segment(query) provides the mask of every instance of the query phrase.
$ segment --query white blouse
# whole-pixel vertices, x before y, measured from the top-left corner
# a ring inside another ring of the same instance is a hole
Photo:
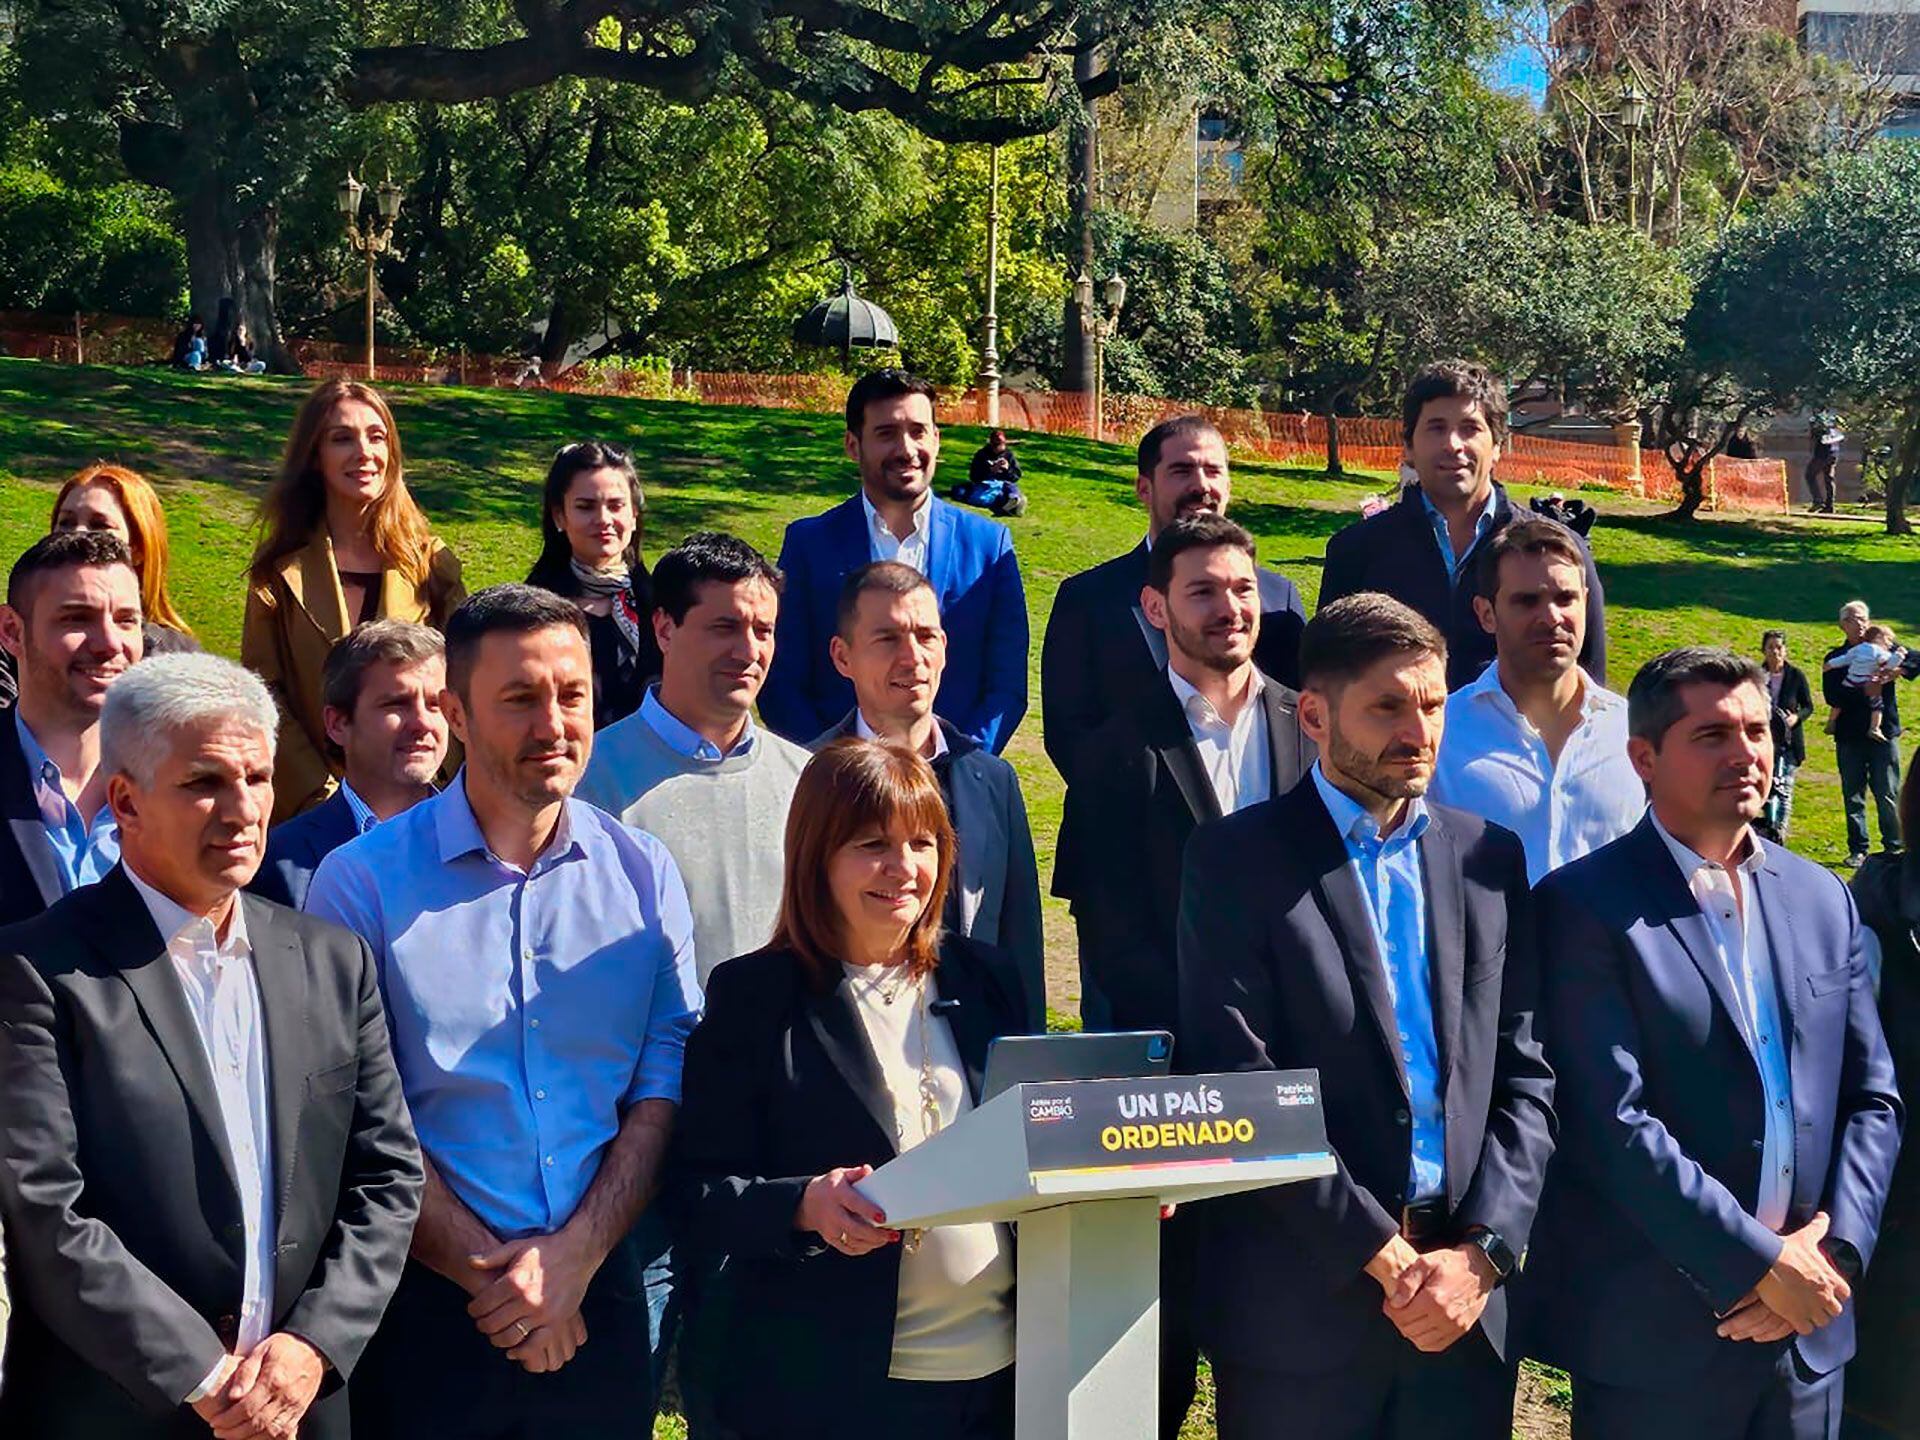
[[[1006,1226],[981,1222],[926,1230],[913,1250],[903,1248],[889,1377],[915,1381],[961,1381],[992,1375],[1014,1360],[1014,1263]],[[898,968],[843,966],[860,1020],[893,1103],[898,1148],[902,1153],[956,1122],[972,1105],[958,1048],[947,1020],[928,1008],[938,996],[934,979],[912,984]],[[938,1107],[939,1124],[929,1128],[921,1094],[923,1057]]]

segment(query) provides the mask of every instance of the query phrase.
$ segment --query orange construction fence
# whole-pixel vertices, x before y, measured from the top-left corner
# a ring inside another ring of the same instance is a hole
[[[847,381],[839,374],[763,374],[670,370],[660,363],[590,362],[563,370],[532,359],[381,346],[374,352],[376,381],[532,388],[835,414],[842,409]],[[1574,490],[1597,489],[1677,502],[1679,484],[1665,455],[1626,444],[1582,442],[1515,434],[1495,466],[1501,481]],[[1099,433],[1128,441],[1173,415],[1202,414],[1217,426],[1238,455],[1284,464],[1320,465],[1328,455],[1328,420],[1322,415],[1211,407],[1154,397],[1105,395]],[[110,316],[62,317],[30,312],[0,312],[0,344],[9,355],[65,362],[136,363],[166,358],[176,326],[163,321]],[[1705,508],[1750,513],[1783,513],[1790,507],[1787,469],[1781,460],[1737,460],[1722,456],[1709,463],[1705,486]],[[1094,434],[1093,396],[1082,392],[1003,390],[999,421],[1007,430],[1076,435]],[[1395,471],[1404,452],[1398,419],[1341,416],[1337,421],[1340,461],[1356,468]],[[365,349],[331,342],[295,340],[288,347],[307,373],[316,378],[365,378]],[[941,396],[942,418],[956,424],[985,424],[985,393],[970,389]]]

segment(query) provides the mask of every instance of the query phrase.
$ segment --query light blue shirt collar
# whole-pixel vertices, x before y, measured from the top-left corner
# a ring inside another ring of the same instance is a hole
[[[28,726],[17,704],[14,710],[15,727],[42,824],[60,868],[63,894],[100,880],[119,859],[118,831],[109,806],[103,805],[93,817],[83,816],[66,794],[60,770]]]
[[[379,823],[378,817],[344,778],[339,787],[354,819],[356,834],[365,834]]]
[[[468,798],[466,784],[465,766],[440,794],[420,804],[433,807],[432,819],[441,862],[447,864],[477,852],[510,869],[518,869],[493,855]],[[566,859],[578,849],[573,833],[571,809],[577,802],[569,799],[563,802],[559,824],[547,847],[536,859],[531,869],[538,871]]]
[[[1401,822],[1383,842],[1377,823],[1365,807],[1337,788],[1325,775],[1317,759],[1309,772],[1338,833],[1350,848],[1357,844],[1394,844],[1418,840],[1427,827],[1430,818],[1424,799],[1420,797],[1410,799]]]
[[[1428,518],[1451,579],[1457,579],[1461,568],[1492,528],[1495,505],[1495,495],[1491,486],[1476,522],[1472,539],[1465,555],[1455,556],[1450,532],[1446,519],[1432,502],[1422,487],[1416,486],[1416,492]]]
[[[673,715],[658,699],[658,682],[648,687],[639,711],[641,717],[661,740],[676,753],[688,759],[717,763],[729,758],[751,754],[757,742],[757,730],[749,713],[740,737],[724,756],[717,746]]]

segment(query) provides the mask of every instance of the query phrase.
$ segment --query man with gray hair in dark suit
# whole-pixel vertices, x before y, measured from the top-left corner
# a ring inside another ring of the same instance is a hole
[[[0,1199],[19,1311],[0,1414],[0,1433],[42,1440],[178,1440],[210,1431],[222,1440],[260,1435],[327,1440],[349,1434],[345,1386],[398,1281],[419,1207],[423,1167],[390,1052],[372,955],[347,931],[239,892],[260,864],[271,803],[277,712],[258,677],[210,654],[173,654],[140,663],[115,681],[101,716],[101,755],[121,859],[103,878],[0,934]]]

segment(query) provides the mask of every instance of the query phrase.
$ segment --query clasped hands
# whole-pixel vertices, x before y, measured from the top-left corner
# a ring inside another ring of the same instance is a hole
[[[550,1373],[569,1363],[588,1336],[580,1311],[588,1286],[605,1257],[563,1228],[555,1233],[512,1241],[470,1257],[472,1272],[468,1312],[480,1332],[497,1348],[532,1374]]]
[[[318,1351],[303,1338],[282,1332],[270,1335],[245,1355],[227,1355],[212,1388],[191,1407],[209,1425],[216,1440],[253,1440],[257,1437],[292,1440],[318,1392],[326,1366]]]
[[[1782,1253],[1752,1291],[1721,1319],[1716,1333],[1726,1339],[1767,1343],[1795,1334],[1807,1335],[1838,1317],[1851,1294],[1850,1285],[1820,1247],[1831,1223],[1827,1214],[1821,1211],[1804,1227],[1783,1237]]]
[[[1424,1353],[1441,1353],[1476,1326],[1499,1277],[1485,1254],[1476,1246],[1466,1244],[1420,1253],[1402,1236],[1395,1233],[1364,1269],[1384,1290],[1383,1312],[1403,1337]]]

